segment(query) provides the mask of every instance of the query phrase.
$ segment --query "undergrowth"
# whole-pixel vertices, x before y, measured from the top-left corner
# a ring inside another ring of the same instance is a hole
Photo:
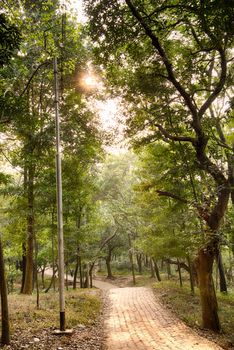
[[[158,296],[160,294],[160,298],[167,307],[177,314],[177,316],[185,322],[190,326],[202,329],[201,320],[201,309],[198,289],[195,289],[195,295],[192,295],[190,288],[188,283],[184,283],[183,287],[180,287],[179,284],[172,281],[162,281],[162,282],[153,283],[153,287]],[[226,345],[233,346],[230,344],[234,344],[234,335],[233,331],[234,327],[234,296],[232,292],[225,294],[217,292],[217,296],[219,308],[219,315],[222,329],[220,337],[221,345],[225,344],[224,348],[230,348]]]
[[[51,292],[47,293],[41,293],[40,298],[40,305],[37,309],[36,302],[36,295],[34,294],[30,296],[26,295],[16,294],[9,295],[9,308],[11,327],[11,333],[20,326],[21,330],[27,329],[29,331],[31,329],[35,331],[46,328],[59,328],[59,297],[57,292]],[[74,290],[66,291],[65,298],[66,322],[68,328],[74,327],[77,325],[81,325],[88,326],[94,324],[99,314],[101,306],[101,298],[98,290],[82,290],[78,289]]]

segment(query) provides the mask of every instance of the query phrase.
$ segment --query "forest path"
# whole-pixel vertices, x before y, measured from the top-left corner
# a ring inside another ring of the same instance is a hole
[[[150,288],[142,287],[131,287],[127,288],[110,289],[108,293],[110,305],[105,323],[106,341],[106,350],[151,350],[155,349],[160,350],[190,350],[194,349],[215,350],[221,349],[218,345],[200,336],[178,319],[158,301],[153,292]]]
[[[107,291],[114,288],[118,288],[119,287],[115,285],[108,282],[93,278],[93,286],[96,288],[100,289],[104,291]],[[53,275],[53,271],[52,268],[46,268],[45,272],[45,276],[46,275],[51,277]],[[69,276],[64,275],[65,280],[67,278],[69,282],[73,282],[73,277],[71,275],[67,275]],[[77,280],[77,283],[79,283],[79,280]],[[57,278],[57,274],[56,272],[56,276]]]

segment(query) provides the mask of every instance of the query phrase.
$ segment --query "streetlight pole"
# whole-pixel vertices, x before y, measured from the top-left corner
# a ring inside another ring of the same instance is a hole
[[[54,78],[55,112],[56,139],[56,177],[57,199],[57,214],[58,236],[58,264],[59,286],[59,295],[60,317],[60,331],[63,332],[65,331],[65,307],[64,284],[64,250],[63,227],[63,220],[62,197],[62,185],[61,162],[61,156],[60,133],[60,128],[59,105],[58,71],[57,66],[57,59],[55,56],[53,62],[54,74]]]

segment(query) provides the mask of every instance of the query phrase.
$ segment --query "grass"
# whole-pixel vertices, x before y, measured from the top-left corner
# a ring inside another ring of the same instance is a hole
[[[194,297],[191,293],[188,282],[183,284],[185,285],[181,288],[178,284],[173,281],[161,281],[163,282],[153,284],[153,287],[156,293],[160,295],[161,300],[174,312],[176,313],[178,317],[188,324],[190,326],[198,328],[201,328],[201,309],[199,296],[199,292],[196,288]],[[234,335],[233,331],[234,327],[234,295],[231,291],[230,294],[224,294],[217,292],[217,296],[219,308],[219,315],[222,328],[222,332],[220,336],[220,344],[227,346],[226,344],[234,343]]]
[[[59,328],[59,298],[57,292],[50,292],[46,294],[41,292],[40,299],[40,307],[36,308],[36,295],[27,296],[29,295],[15,294],[9,295],[9,308],[11,327],[11,331],[14,332],[20,326],[21,330],[27,329],[29,332],[31,328],[35,331],[46,328]],[[87,326],[95,324],[101,308],[101,300],[99,292],[96,290],[82,290],[78,289],[74,291],[72,290],[66,292],[65,298],[66,302],[66,323],[68,328],[81,324]]]

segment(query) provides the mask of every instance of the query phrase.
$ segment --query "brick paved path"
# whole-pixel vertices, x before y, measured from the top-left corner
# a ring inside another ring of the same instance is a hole
[[[201,337],[181,322],[160,304],[155,297],[151,289],[143,287],[137,288],[122,288],[109,290],[110,308],[108,316],[105,323],[106,333],[106,344],[107,350],[151,350],[155,349],[160,350],[190,350],[194,349],[201,350],[215,350],[222,349],[215,344]]]

